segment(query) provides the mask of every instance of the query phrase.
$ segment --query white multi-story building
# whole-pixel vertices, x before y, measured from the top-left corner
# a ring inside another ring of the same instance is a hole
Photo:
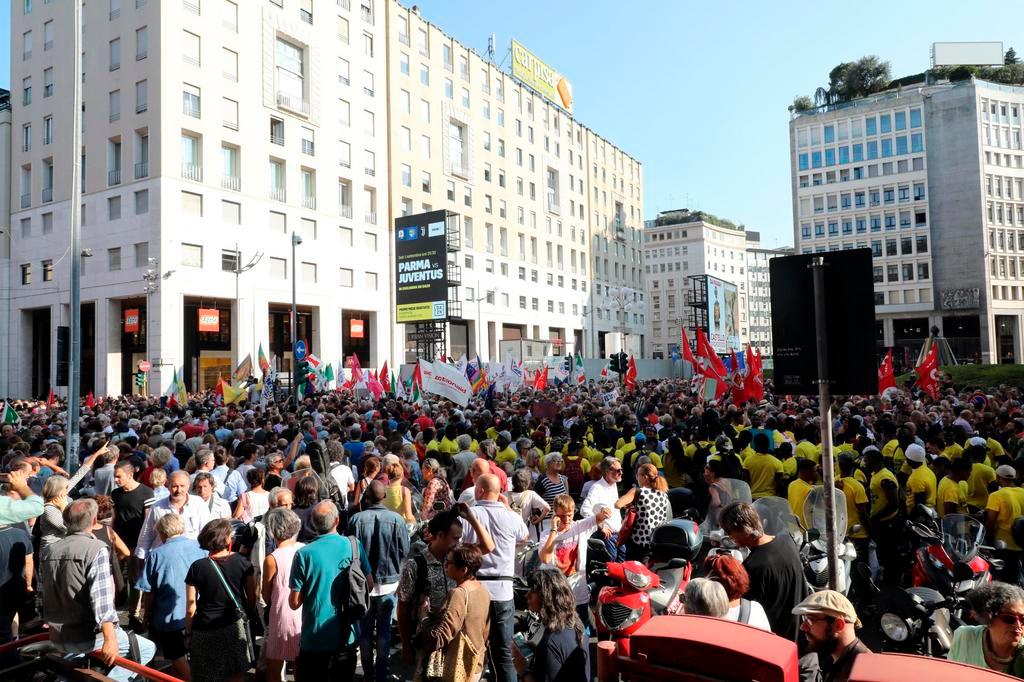
[[[293,278],[297,279],[298,333],[326,363],[357,353],[364,367],[377,366],[389,357],[392,313],[388,295],[387,75],[383,1],[244,0],[114,0],[86,3],[84,15],[82,206],[70,207],[73,58],[71,3],[18,0],[12,14],[12,125],[16,143],[12,153],[9,269],[12,281],[0,393],[43,396],[54,383],[58,326],[67,324],[70,210],[81,210],[82,228],[82,390],[112,395],[132,390],[130,375],[144,357],[153,360],[150,392],[160,393],[177,368],[190,390],[207,388],[261,344],[285,371],[290,363],[290,311]],[[292,234],[303,239],[292,264]],[[257,257],[252,270],[235,275]]]
[[[1024,104],[1024,88],[971,80],[907,86],[868,98],[796,114],[790,122],[794,223],[797,252],[808,253],[869,246],[874,253],[876,327],[874,331],[879,354],[894,346],[896,365],[911,366],[931,328],[938,327],[962,362],[1021,362],[1024,318],[1024,153],[1021,142]]]
[[[603,355],[605,334],[615,322],[597,287],[611,285],[641,287],[637,230],[642,207],[641,164],[594,133],[560,106],[550,102],[425,19],[416,9],[387,0],[389,66],[390,204],[392,218],[439,209],[457,213],[462,235],[457,265],[461,266],[461,318],[448,324],[448,351],[453,355],[479,355],[483,361],[498,360],[500,341],[520,339],[552,340],[556,352],[579,350],[588,356]],[[411,360],[416,344],[408,339],[412,325],[397,326],[395,356]],[[644,324],[638,314],[627,327],[639,333]]]
[[[759,350],[763,357],[770,358],[773,353],[769,261],[778,256],[792,255],[794,249],[787,247],[772,249],[759,248],[759,233],[747,231],[748,245],[746,252],[748,332],[750,345]]]
[[[693,295],[692,275],[709,275],[736,286],[739,304],[739,339],[744,348],[748,340],[747,285],[747,249],[759,247],[758,234],[700,212],[682,209],[660,213],[656,219],[645,222],[643,248],[644,278],[649,306],[648,331],[650,342],[648,356],[656,359],[669,358],[672,347],[680,344],[680,328],[689,326],[689,301]],[[688,327],[688,338],[693,338],[694,330]]]

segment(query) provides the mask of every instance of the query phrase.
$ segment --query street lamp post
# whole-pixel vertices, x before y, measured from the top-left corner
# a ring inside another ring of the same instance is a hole
[[[241,264],[241,255],[238,243],[236,241],[235,256],[235,263],[232,271],[235,276],[235,326],[237,333],[237,352],[234,361],[236,367],[241,361],[241,319],[240,296],[240,275],[254,268],[261,260],[264,255],[263,250],[257,250],[249,262],[244,265]],[[253,305],[253,315],[255,318],[255,299]],[[293,249],[293,269],[294,267],[294,247]],[[294,303],[294,286],[293,288],[293,305]],[[254,322],[254,332],[255,330],[255,320]],[[298,242],[301,243],[301,237]],[[255,333],[253,341],[255,342]]]
[[[146,295],[146,360],[152,363],[151,350],[152,317],[151,310],[151,296],[159,290],[161,279],[167,280],[175,271],[171,269],[161,276],[159,268],[159,261],[155,258],[148,258],[148,267],[142,278],[146,283],[143,289]],[[149,395],[149,373],[147,370],[145,384],[145,395]]]
[[[83,0],[73,0],[73,52],[71,121],[72,125],[71,150],[70,216],[71,220],[70,273],[69,368],[66,441],[64,466],[69,472],[77,468],[79,460],[80,377],[81,367],[81,212],[81,144],[82,74],[82,10]]]
[[[298,323],[297,316],[296,282],[296,247],[302,244],[302,237],[293,231],[291,236],[292,254],[292,318],[291,322],[292,370],[292,391],[298,402],[298,396],[297,392],[299,384],[298,375],[298,362],[296,361],[295,352],[298,338],[297,333],[297,327]]]
[[[604,307],[615,309],[622,319],[620,328],[623,336],[623,346],[625,346],[629,328],[627,322],[629,312],[641,314],[646,310],[643,302],[639,300],[639,292],[628,287],[608,287],[606,291],[606,295],[602,302]]]

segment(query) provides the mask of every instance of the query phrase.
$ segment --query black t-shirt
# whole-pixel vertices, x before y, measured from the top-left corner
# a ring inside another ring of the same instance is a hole
[[[580,635],[572,628],[553,631],[545,631],[539,643],[532,664],[531,674],[537,682],[575,682],[591,679],[589,668],[588,651],[589,645],[583,646]]]
[[[774,633],[795,641],[798,633],[799,617],[792,614],[792,610],[802,601],[806,594],[806,587],[799,552],[791,536],[782,533],[766,544],[753,548],[743,564],[750,576],[750,587],[746,598],[757,601],[763,606]]]
[[[199,630],[214,630],[234,623],[237,619],[237,611],[233,602],[223,585],[210,558],[203,558],[195,561],[188,570],[185,580],[186,584],[195,587],[197,591],[197,607],[192,628]],[[234,592],[235,599],[244,610],[246,605],[244,587],[245,578],[254,574],[253,566],[248,559],[237,553],[233,553],[217,561],[225,580]]]
[[[26,588],[24,577],[24,571],[27,557],[32,555],[33,549],[32,537],[25,528],[23,524],[16,524],[0,529],[0,587],[3,591],[12,590],[17,593],[23,592]]]
[[[144,521],[147,501],[154,497],[153,489],[141,484],[134,489],[127,492],[120,488],[116,488],[110,493],[114,508],[113,528],[130,550],[134,550]]]

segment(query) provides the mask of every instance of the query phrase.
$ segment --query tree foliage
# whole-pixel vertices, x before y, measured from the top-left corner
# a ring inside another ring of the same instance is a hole
[[[1015,49],[1011,46],[1006,52],[1004,58],[1004,65],[1011,65],[1020,63],[1020,61],[1016,54]]]
[[[805,95],[795,96],[792,104],[788,108],[791,113],[800,113],[813,109],[815,105],[811,98]]]
[[[844,62],[837,65],[830,71],[828,85],[819,88],[815,91],[813,100],[815,106],[825,106],[860,98],[885,90],[889,87],[891,79],[891,65],[874,55],[869,55],[852,62]],[[799,99],[802,106],[808,98],[796,98],[790,108],[791,112],[804,111],[797,106]]]

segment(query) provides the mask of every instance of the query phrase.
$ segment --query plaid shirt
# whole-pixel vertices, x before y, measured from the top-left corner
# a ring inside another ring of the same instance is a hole
[[[104,546],[93,560],[88,569],[88,579],[90,583],[90,601],[98,629],[105,622],[119,623],[115,606],[114,583],[109,550]]]

